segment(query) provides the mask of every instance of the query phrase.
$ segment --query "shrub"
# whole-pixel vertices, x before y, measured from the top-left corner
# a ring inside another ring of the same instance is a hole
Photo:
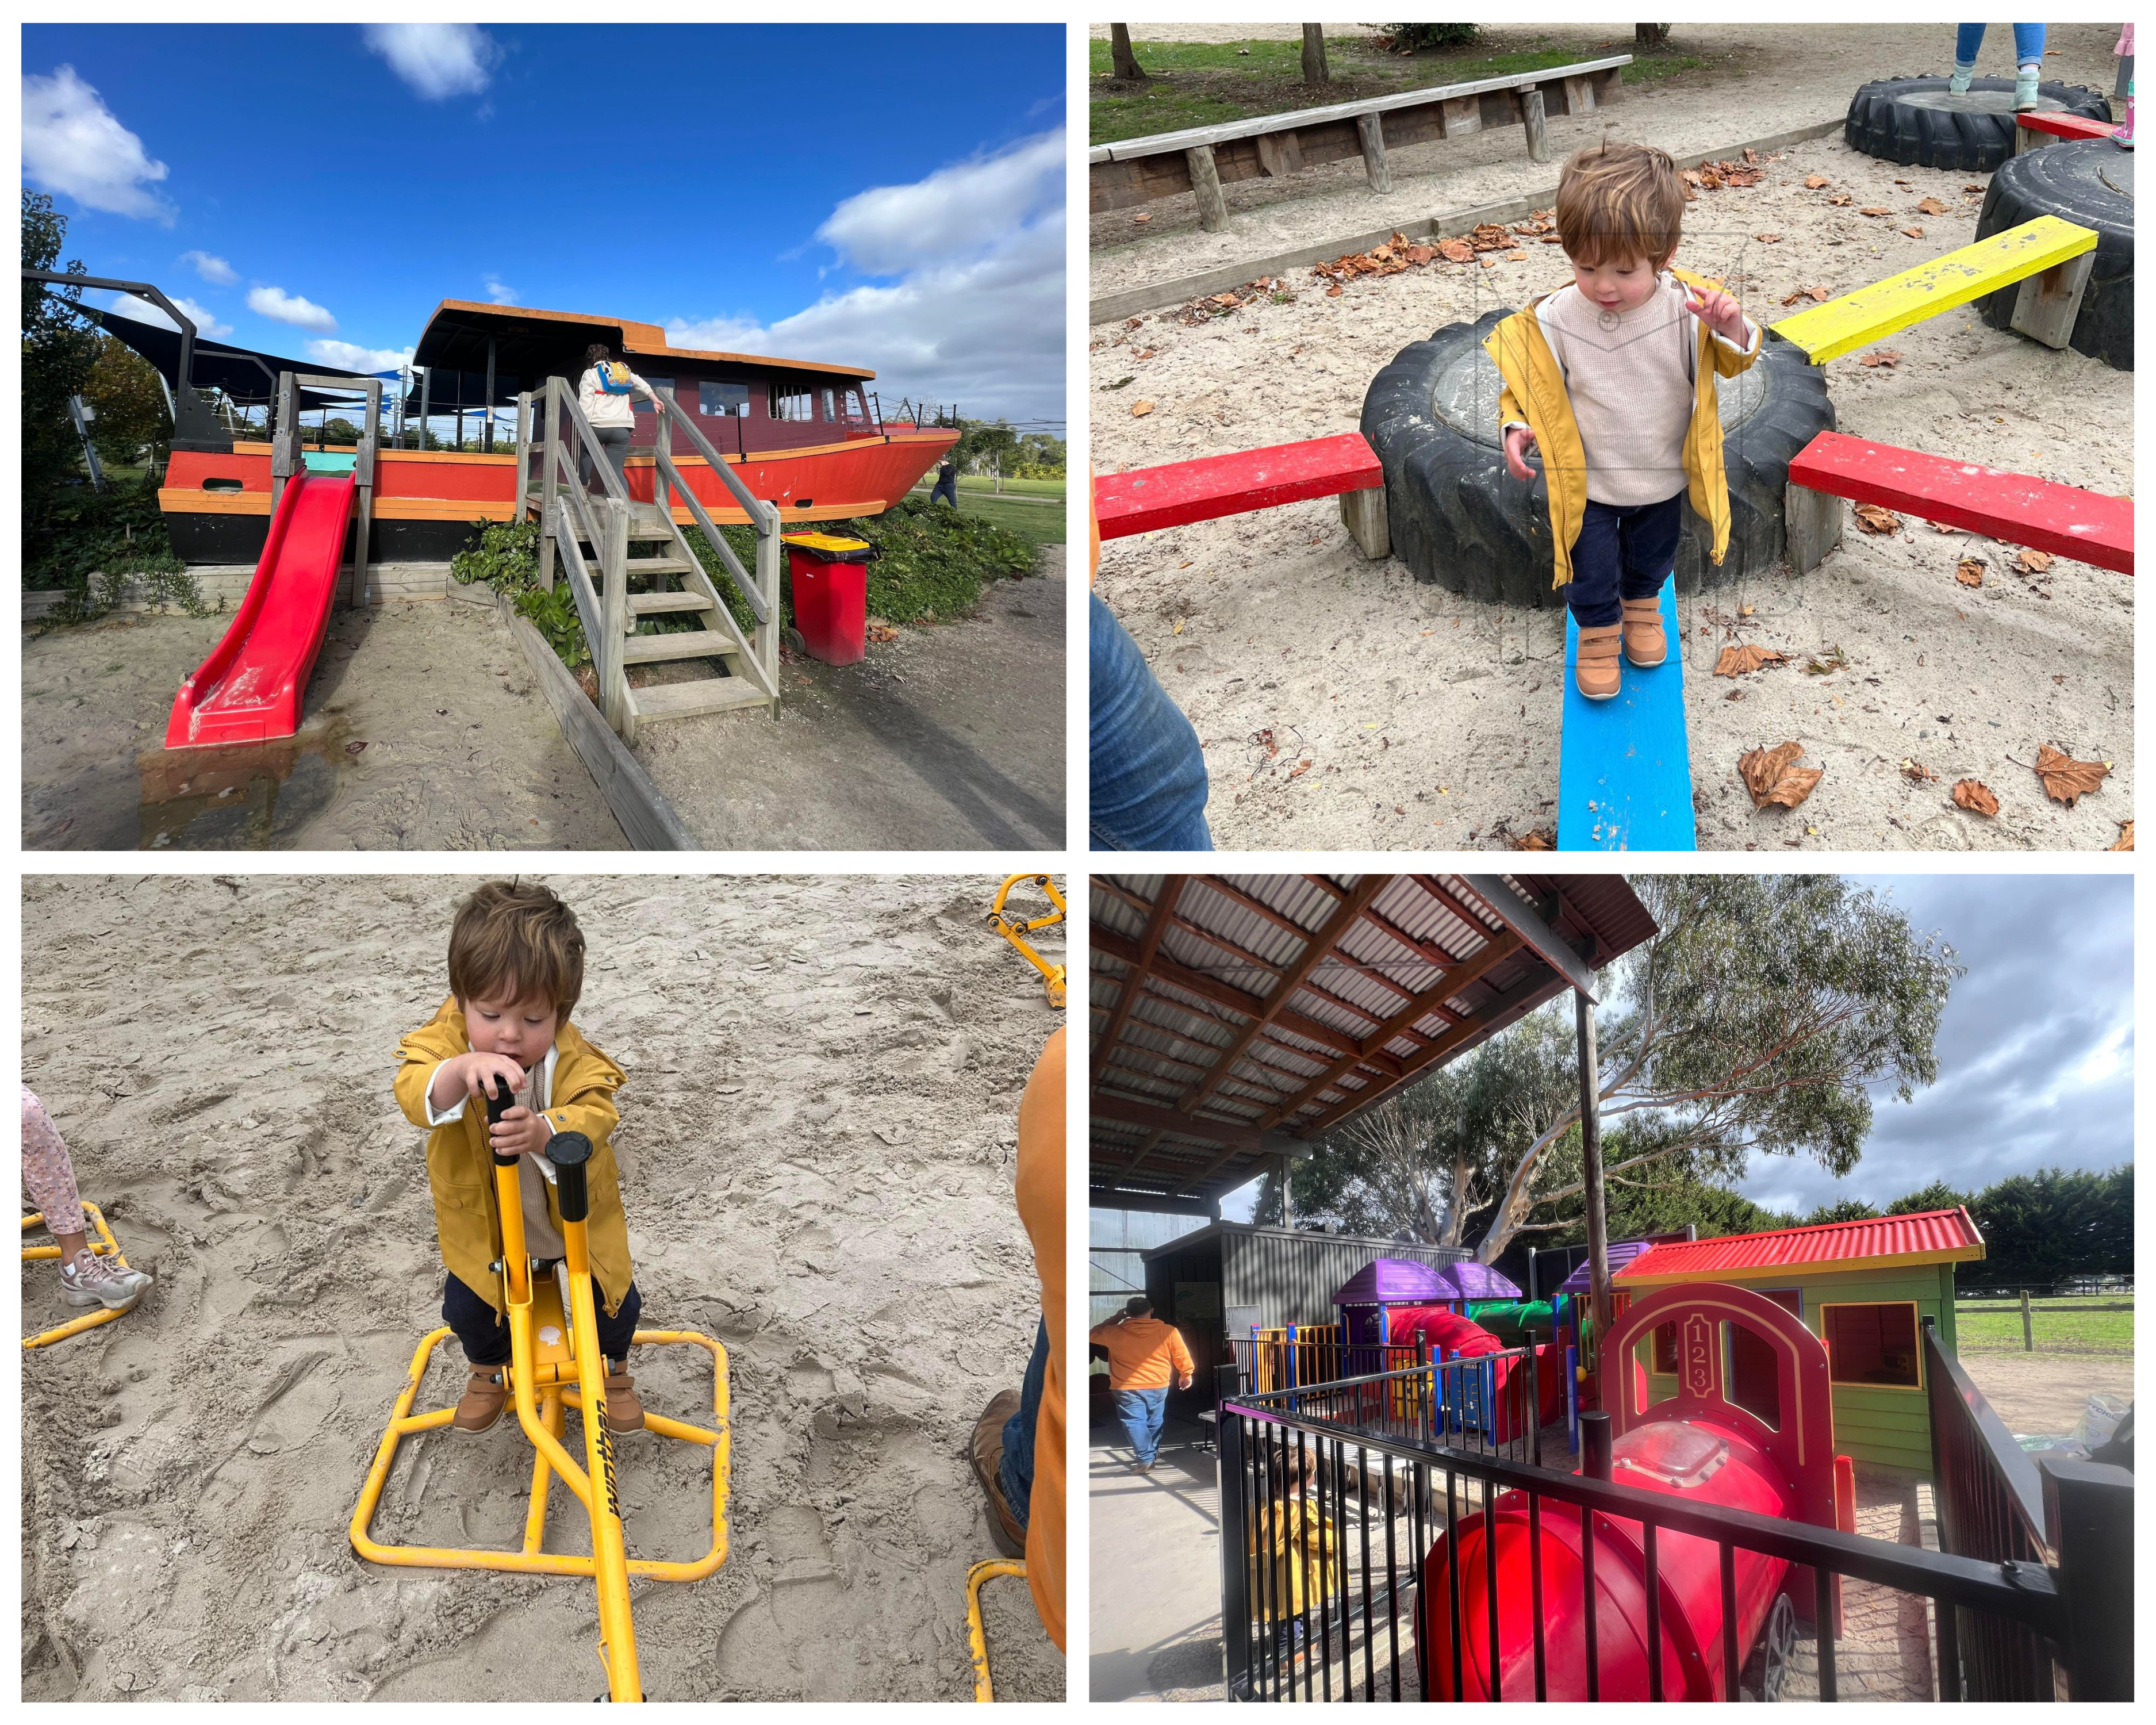
[[[1381,24],[1373,27],[1389,37],[1392,50],[1402,54],[1424,50],[1462,47],[1473,44],[1478,39],[1480,26],[1471,23],[1408,23]]]
[[[480,522],[476,542],[454,555],[450,573],[460,584],[483,583],[509,598],[516,614],[531,621],[564,665],[572,670],[590,661],[590,650],[566,572],[560,572],[551,592],[538,584],[538,553],[541,535],[537,521]]]
[[[49,617],[64,623],[85,622],[106,614],[117,603],[123,586],[131,579],[140,583],[152,603],[177,603],[191,616],[208,615],[209,611],[185,564],[172,550],[167,525],[157,506],[156,479],[146,473],[136,480],[116,484],[102,494],[85,487],[63,491],[43,532],[26,532],[24,588],[33,590],[62,590],[69,595]]]

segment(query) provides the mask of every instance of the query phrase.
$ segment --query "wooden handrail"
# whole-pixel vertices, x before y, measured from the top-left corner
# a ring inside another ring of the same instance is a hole
[[[549,392],[558,392],[570,425],[576,430],[603,482],[605,492],[611,501],[626,505],[629,501],[626,489],[614,472],[612,465],[566,379],[557,377],[548,377]],[[581,488],[585,485],[580,475],[577,482]]]
[[[690,566],[690,573],[709,598],[724,632],[736,644],[753,674],[751,680],[768,696],[777,694],[750,644],[689,544],[665,503],[667,488],[677,489],[688,501],[692,511],[701,516],[704,513],[682,480],[664,444],[655,450],[654,495],[661,507],[661,518],[671,530],[675,549]],[[760,596],[744,583],[742,590],[762,624],[767,617]],[[724,546],[706,529],[710,542]]]
[[[663,402],[665,412],[680,428],[719,476],[762,536],[764,529],[757,524],[767,520],[772,531],[779,526],[779,511],[775,505],[755,497],[701,430],[675,401],[670,388],[654,388],[654,398]]]
[[[672,460],[662,410],[659,439],[654,442],[654,456],[664,464],[670,478],[706,538],[750,605],[760,625],[769,620],[767,606],[716,526],[700,498],[684,483]],[[749,495],[696,428],[688,427],[692,438],[715,470],[721,472],[741,497]],[[757,509],[750,508],[750,526],[760,540],[776,527],[775,521],[766,526]],[[686,420],[670,399],[664,405],[679,420]],[[670,393],[655,390],[654,394]]]

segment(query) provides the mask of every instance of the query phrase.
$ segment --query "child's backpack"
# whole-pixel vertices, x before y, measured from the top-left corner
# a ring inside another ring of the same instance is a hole
[[[627,395],[632,393],[631,374],[624,362],[607,361],[600,362],[595,368],[602,393],[610,395]]]

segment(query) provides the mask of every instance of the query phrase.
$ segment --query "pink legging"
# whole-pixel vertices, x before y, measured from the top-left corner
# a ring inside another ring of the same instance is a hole
[[[23,1137],[23,1179],[35,1206],[43,1213],[47,1230],[54,1235],[87,1233],[86,1223],[69,1158],[62,1137],[39,1100],[26,1086],[21,1089]]]

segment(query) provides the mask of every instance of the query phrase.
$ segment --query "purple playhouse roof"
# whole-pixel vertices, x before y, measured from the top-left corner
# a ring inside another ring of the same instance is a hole
[[[1418,1260],[1378,1257],[1338,1289],[1332,1302],[1337,1306],[1424,1303],[1457,1296],[1442,1279],[1446,1272]]]
[[[1518,1300],[1523,1291],[1507,1278],[1487,1266],[1471,1260],[1446,1266],[1437,1272],[1440,1280],[1450,1286],[1454,1297],[1474,1300]]]
[[[1651,1249],[1656,1242],[1647,1239],[1609,1243],[1607,1250],[1609,1270],[1613,1277],[1619,1271]],[[1589,1263],[1584,1258],[1557,1290],[1559,1294],[1587,1292],[1589,1288]]]

